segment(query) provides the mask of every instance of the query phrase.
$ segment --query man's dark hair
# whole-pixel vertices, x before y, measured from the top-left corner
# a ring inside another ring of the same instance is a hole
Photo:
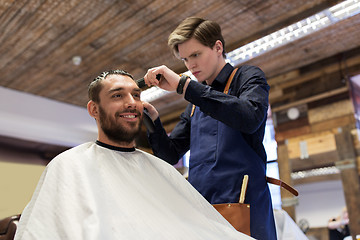
[[[127,76],[134,80],[133,76],[129,73],[123,70],[111,70],[107,71],[104,71],[91,82],[88,87],[88,94],[89,100],[91,100],[97,103],[101,102],[100,101],[99,94],[102,88],[102,81],[109,75],[120,75]]]

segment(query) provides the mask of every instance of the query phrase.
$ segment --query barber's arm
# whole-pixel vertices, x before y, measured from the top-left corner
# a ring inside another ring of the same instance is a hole
[[[180,82],[181,84],[181,92],[184,93],[190,81],[190,79],[184,79],[185,81],[183,82],[179,80],[181,80],[181,76],[180,76],[176,73],[163,64],[162,66],[156,67],[149,69],[148,69],[147,73],[144,77],[144,79],[145,83],[149,86],[157,86],[167,91],[177,91],[179,94],[178,88]],[[157,78],[157,75],[161,75],[160,79]]]
[[[173,165],[177,163],[179,160],[189,149],[190,142],[189,137],[190,136],[189,129],[189,110],[185,111],[180,117],[180,121],[175,127],[170,136],[166,132],[160,120],[158,112],[154,106],[147,102],[143,102],[143,106],[147,109],[148,114],[154,123],[154,127],[153,131],[148,131],[148,138],[151,146],[155,155],[160,158]]]
[[[231,89],[231,95],[214,90],[209,86],[201,84],[195,81],[191,81],[185,93],[185,99],[199,107],[203,112],[233,128],[248,134],[255,132],[261,125],[267,116],[268,104],[269,87],[265,79],[264,73],[259,68],[248,66],[242,73],[244,79],[241,83],[241,86],[236,86],[236,84],[232,84],[232,88],[235,88],[236,94]]]

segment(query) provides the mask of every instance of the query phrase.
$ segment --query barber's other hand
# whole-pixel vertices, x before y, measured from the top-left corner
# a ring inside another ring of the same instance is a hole
[[[147,109],[145,110],[147,110],[149,115],[152,120],[153,121],[154,121],[159,117],[159,113],[158,112],[154,106],[147,102],[143,102],[143,107]]]
[[[164,90],[171,91],[176,91],[180,78],[180,76],[164,65],[161,66],[157,67],[156,67],[149,69],[148,69],[147,73],[144,77],[145,83],[149,86],[153,86],[151,85],[157,86]],[[161,76],[160,80],[156,79],[156,74],[161,74]]]

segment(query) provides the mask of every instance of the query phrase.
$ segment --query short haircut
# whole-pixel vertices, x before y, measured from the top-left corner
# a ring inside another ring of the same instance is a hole
[[[88,87],[88,94],[89,100],[91,100],[97,103],[101,102],[100,101],[99,94],[102,88],[102,81],[109,75],[120,75],[127,76],[134,80],[133,76],[129,73],[123,70],[111,70],[107,71],[104,71],[91,82]]]
[[[225,42],[221,32],[221,28],[218,23],[200,18],[196,17],[189,17],[182,21],[178,26],[169,36],[168,41],[168,45],[177,58],[179,55],[178,45],[192,38],[196,39],[202,44],[211,48],[213,48],[217,40],[221,41],[223,45],[223,52],[222,54],[224,58],[226,58],[225,51]]]

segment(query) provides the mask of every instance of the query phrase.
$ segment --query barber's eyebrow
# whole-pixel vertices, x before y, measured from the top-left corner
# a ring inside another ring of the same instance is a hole
[[[187,59],[191,57],[194,57],[195,55],[201,53],[199,52],[201,51],[197,50],[193,52],[187,57],[180,57],[181,60],[183,60]]]
[[[195,51],[189,55],[189,57],[193,57],[195,55],[200,53],[200,51],[196,50],[198,51]]]

